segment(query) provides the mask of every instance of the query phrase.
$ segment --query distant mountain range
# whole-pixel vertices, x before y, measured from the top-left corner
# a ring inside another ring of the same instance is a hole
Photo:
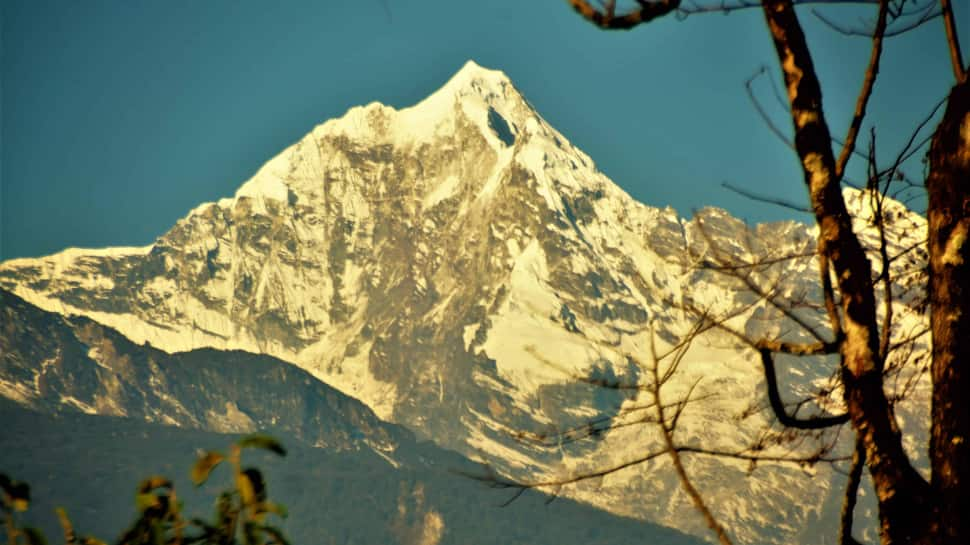
[[[686,302],[716,314],[749,305],[731,324],[752,336],[789,336],[788,321],[736,281],[705,266],[714,256],[759,263],[758,274],[774,282],[779,298],[818,300],[813,228],[794,222],[749,226],[719,209],[700,210],[693,221],[637,202],[595,169],[594,162],[542,119],[504,74],[469,62],[444,86],[419,104],[399,111],[373,102],[317,127],[265,165],[230,198],[200,205],[147,248],[72,249],[44,258],[10,260],[0,265],[3,305],[1,395],[49,415],[82,412],[219,432],[272,428],[321,449],[320,457],[379,456],[393,466],[422,467],[413,434],[519,479],[568,475],[628,460],[660,441],[650,426],[619,428],[594,441],[542,446],[519,440],[520,432],[546,432],[616,416],[639,398],[597,388],[579,379],[605,377],[632,383],[646,379],[626,357],[646,355],[649,326],[662,347],[674,345],[691,327]],[[812,543],[830,540],[839,507],[842,477],[828,467],[761,464],[753,473],[744,462],[692,456],[687,467],[719,517],[740,543]],[[709,399],[686,412],[677,433],[682,442],[732,451],[746,447],[771,421],[765,411],[748,411],[763,400],[760,370],[749,352],[730,336],[712,330],[696,341],[669,388],[674,396],[698,380]],[[644,519],[710,538],[663,459],[564,489],[559,493],[621,515]],[[792,397],[828,380],[828,371],[812,361],[790,361],[781,369]],[[918,246],[923,219],[892,202],[896,219],[890,250]],[[899,275],[899,332],[915,330],[923,323],[910,280]],[[897,410],[918,449],[925,424],[925,388]],[[873,245],[876,233],[865,225],[866,194],[846,190],[864,240]],[[806,323],[821,324],[825,314],[808,304],[795,310]],[[894,263],[901,271],[919,269],[922,257],[915,251]],[[863,533],[874,533],[874,517],[864,517]],[[860,512],[873,509],[864,497]]]

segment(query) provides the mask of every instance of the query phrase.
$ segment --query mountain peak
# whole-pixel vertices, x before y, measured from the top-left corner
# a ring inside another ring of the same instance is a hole
[[[227,199],[220,205],[227,205],[242,197],[250,197],[255,212],[266,213],[265,203],[267,199],[286,204],[292,197],[292,163],[299,160],[291,156],[301,153],[302,145],[310,146],[325,134],[338,134],[366,144],[381,142],[399,145],[421,141],[428,142],[453,130],[457,112],[479,129],[491,146],[497,150],[511,146],[521,130],[537,131],[545,124],[503,71],[482,67],[473,60],[469,60],[439,88],[417,104],[399,110],[377,102],[351,108],[344,116],[326,121],[301,140],[262,166],[257,173],[237,190],[234,199]],[[199,207],[202,211],[210,205]]]
[[[411,110],[425,118],[437,118],[453,111],[456,102],[460,102],[465,113],[470,113],[468,108],[475,109],[474,103],[486,110],[493,109],[507,116],[524,106],[531,111],[524,98],[504,72],[483,67],[470,59],[441,87],[419,103],[405,111]],[[533,111],[528,115],[535,115]]]
[[[486,68],[478,64],[473,60],[468,60],[452,77],[444,87],[458,88],[465,87],[476,82],[483,82],[491,84],[506,85],[511,83],[510,79],[505,73],[500,70]]]
[[[451,119],[457,111],[461,111],[476,124],[487,127],[489,113],[496,112],[513,123],[538,116],[504,72],[483,67],[470,59],[440,87],[418,103],[399,110],[377,102],[351,108],[344,116],[329,120],[317,127],[314,132],[336,132],[358,139],[388,139],[399,142],[404,141],[424,140],[435,135],[441,123]]]
[[[496,106],[504,102],[515,103],[524,102],[522,95],[514,86],[508,76],[500,70],[491,69],[480,66],[474,60],[469,60],[437,91],[428,98],[438,95],[443,95],[450,100],[459,97],[464,100],[473,97],[480,99],[492,106]]]

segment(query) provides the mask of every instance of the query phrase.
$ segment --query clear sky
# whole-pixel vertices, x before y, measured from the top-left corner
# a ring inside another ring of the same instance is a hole
[[[768,65],[770,78],[780,79],[769,38],[759,10],[658,21],[628,33],[601,32],[578,18],[562,0],[285,0],[277,3],[260,0],[94,0],[86,1],[0,0],[2,124],[0,147],[0,258],[43,255],[71,246],[147,245],[196,205],[230,195],[263,163],[324,120],[342,115],[350,106],[376,101],[403,108],[431,93],[468,59],[505,71],[544,117],[593,158],[601,170],[640,201],[657,206],[672,205],[684,216],[705,205],[718,205],[752,222],[792,217],[792,211],[755,203],[720,187],[726,181],[758,192],[802,202],[805,196],[796,160],[762,123],[747,98],[743,82],[762,65]],[[871,109],[881,149],[887,156],[951,86],[952,77],[939,18],[915,32],[889,41]],[[821,25],[807,8],[800,11],[823,83],[827,117],[836,135],[845,131],[868,56],[868,39],[844,37]],[[791,124],[772,96],[767,80],[759,81],[759,95],[785,130]],[[970,14],[966,2],[955,2],[965,46],[970,43]],[[856,22],[858,8],[823,8],[830,16]]]

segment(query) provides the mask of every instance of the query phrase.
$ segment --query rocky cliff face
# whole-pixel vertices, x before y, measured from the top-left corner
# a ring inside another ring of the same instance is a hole
[[[0,394],[36,411],[55,415],[72,412],[127,417],[136,420],[225,433],[250,433],[259,430],[274,430],[296,437],[309,444],[337,452],[367,450],[394,455],[400,442],[413,443],[413,435],[398,426],[380,421],[363,403],[344,395],[297,368],[272,357],[240,351],[225,352],[208,349],[172,354],[147,346],[136,345],[116,331],[82,316],[67,317],[43,311],[10,293],[0,290],[0,315],[3,325],[0,336]]]
[[[84,316],[116,329],[132,341],[174,352],[203,348],[230,349],[271,355],[292,363],[371,407],[380,417],[523,478],[589,469],[627,460],[658,443],[650,426],[622,428],[597,441],[542,447],[515,439],[519,432],[546,432],[618,415],[643,400],[583,384],[583,379],[644,383],[643,369],[628,359],[647,355],[650,330],[662,349],[678,344],[694,322],[685,304],[719,315],[740,308],[731,324],[753,336],[790,337],[790,322],[742,283],[711,269],[713,261],[758,262],[756,279],[783,300],[795,301],[799,318],[809,325],[822,324],[811,228],[792,222],[752,227],[717,209],[702,210],[693,221],[638,203],[596,170],[592,161],[540,117],[504,74],[469,63],[438,91],[412,108],[397,110],[374,103],[319,126],[267,164],[232,197],[197,207],[149,247],[92,251],[72,249],[46,258],[12,260],[0,265],[0,286],[47,310]],[[837,511],[838,481],[826,468],[811,476],[795,466],[769,466],[747,477],[748,467],[730,460],[694,458],[690,467],[717,511],[743,543],[806,541],[813,524]],[[760,369],[733,337],[713,331],[696,340],[668,391],[674,397],[698,380],[706,402],[685,414],[680,433],[684,442],[732,451],[749,446],[769,422],[766,412],[747,410],[760,402]],[[562,491],[619,513],[648,518],[704,536],[704,524],[692,516],[671,472],[659,461]],[[818,362],[792,361],[782,372],[792,382],[791,399],[829,378]],[[919,296],[900,272],[899,335],[919,329],[924,319],[912,310]],[[922,219],[896,207],[902,229],[889,240],[894,251],[916,246]],[[902,271],[918,268],[919,256],[913,251],[894,263]],[[855,210],[866,210],[864,193],[849,192]],[[860,213],[859,227],[872,245],[877,239]]]

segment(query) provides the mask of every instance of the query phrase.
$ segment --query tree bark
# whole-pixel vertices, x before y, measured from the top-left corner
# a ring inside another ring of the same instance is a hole
[[[791,0],[763,0],[763,10],[785,79],[795,134],[795,147],[802,164],[804,177],[813,211],[820,230],[820,242],[835,271],[838,287],[841,293],[844,337],[841,349],[841,371],[847,407],[854,429],[865,445],[867,465],[878,497],[881,539],[884,544],[928,543],[929,487],[912,466],[902,446],[900,432],[883,389],[883,361],[879,354],[879,339],[875,308],[875,296],[870,263],[851,226],[851,217],[846,209],[838,179],[829,130],[824,118],[821,90],[806,41]]]
[[[794,141],[819,231],[819,247],[828,314],[840,343],[841,373],[848,414],[862,446],[878,499],[881,540],[883,544],[970,544],[970,377],[965,368],[970,362],[970,228],[970,67],[964,67],[950,0],[940,0],[951,60],[957,83],[950,95],[944,116],[933,138],[929,154],[928,207],[929,285],[933,388],[930,451],[932,478],[928,484],[912,465],[903,448],[900,432],[882,386],[885,349],[881,350],[871,265],[854,232],[838,183],[852,150],[876,74],[888,3],[881,3],[872,57],[842,157],[837,163],[831,147],[831,136],[823,114],[821,89],[792,0],[762,0],[761,4],[784,75],[795,133]],[[637,0],[640,8],[624,16],[615,16],[613,1],[602,12],[586,0],[568,0],[580,15],[603,29],[628,29],[677,11],[681,0]],[[841,297],[841,309],[835,310],[827,263],[831,265]]]
[[[970,242],[966,242],[970,235],[970,80],[964,80],[952,89],[943,118],[933,138],[929,155],[930,172],[926,182],[928,197],[929,288],[930,318],[933,345],[931,370],[933,386],[930,456],[932,471],[931,487],[941,505],[934,527],[935,541],[941,544],[970,543],[970,395],[970,379],[966,367],[970,362]]]

